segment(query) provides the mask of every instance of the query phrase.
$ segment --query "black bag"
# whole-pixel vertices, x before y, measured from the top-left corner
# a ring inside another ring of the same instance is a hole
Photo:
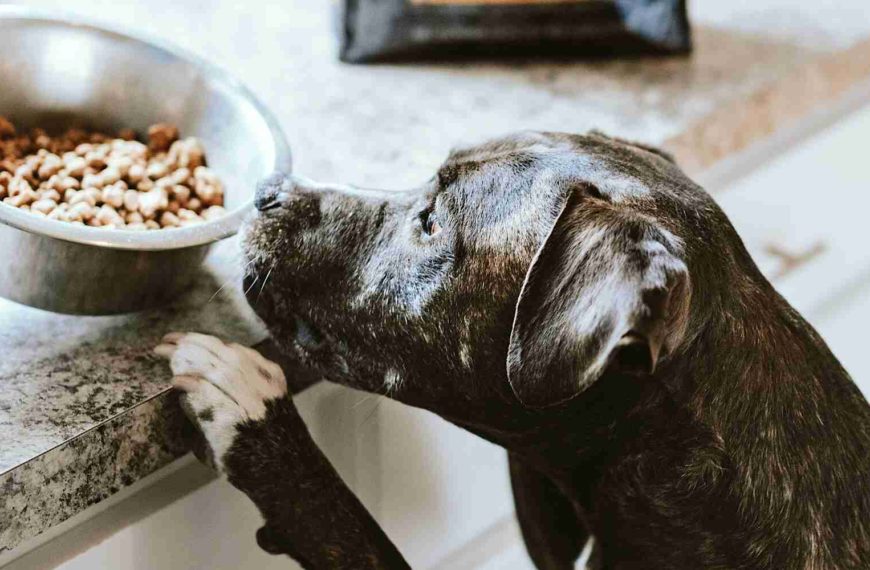
[[[691,44],[685,0],[343,0],[340,58],[349,62],[422,58],[447,59],[460,57],[541,55],[562,57],[635,53],[682,53],[690,50]]]

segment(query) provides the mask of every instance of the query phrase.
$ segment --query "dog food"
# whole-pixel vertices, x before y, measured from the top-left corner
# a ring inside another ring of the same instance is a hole
[[[690,50],[691,40],[685,0],[343,0],[343,20],[341,28],[341,58],[349,63],[398,59],[517,56],[523,58],[534,55],[553,56],[613,55],[627,53],[683,53]]]
[[[0,199],[6,204],[49,219],[109,229],[145,230],[191,226],[223,216],[223,184],[207,166],[202,143],[196,138],[180,138],[178,128],[168,124],[155,124],[148,129],[146,144],[138,140],[132,129],[123,130],[115,137],[74,127],[57,136],[52,136],[37,128],[21,135],[9,120],[0,115]]]

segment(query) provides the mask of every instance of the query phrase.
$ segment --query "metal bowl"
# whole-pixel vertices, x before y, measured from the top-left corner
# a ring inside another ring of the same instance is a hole
[[[190,283],[212,243],[235,234],[251,206],[255,181],[275,170],[289,171],[291,163],[288,145],[274,117],[240,83],[220,69],[178,49],[68,17],[59,18],[19,7],[0,6],[0,114],[8,117],[17,127],[59,129],[74,122],[113,132],[127,126],[143,133],[151,123],[166,122],[177,124],[183,136],[195,136],[202,139],[210,165],[225,183],[226,217],[191,227],[143,232],[101,229],[44,219],[0,203],[0,248],[4,262],[0,277],[0,296],[42,309],[73,314],[110,314],[134,311],[160,305],[176,297]]]

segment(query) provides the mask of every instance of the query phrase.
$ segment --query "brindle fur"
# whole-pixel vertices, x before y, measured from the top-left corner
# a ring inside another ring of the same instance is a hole
[[[269,327],[288,374],[331,380],[427,409],[507,449],[520,523],[532,558],[541,569],[569,569],[591,535],[597,544],[591,567],[613,569],[823,569],[870,568],[870,407],[822,340],[761,275],[721,209],[662,152],[596,134],[524,133],[451,154],[436,176],[420,188],[397,194],[319,187],[307,181],[276,176],[259,187],[259,214],[245,232],[251,304]],[[408,565],[316,448],[290,401],[272,403],[267,420],[245,425],[226,459],[230,481],[250,495],[267,519],[257,538],[268,551],[289,553],[310,568],[404,568]],[[420,214],[433,206],[444,230],[431,238],[422,232]]]

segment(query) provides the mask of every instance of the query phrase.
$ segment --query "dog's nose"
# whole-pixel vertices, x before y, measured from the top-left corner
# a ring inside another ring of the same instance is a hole
[[[258,183],[255,193],[254,202],[255,207],[260,211],[265,211],[279,206],[285,203],[294,189],[293,177],[279,172],[275,172]]]

